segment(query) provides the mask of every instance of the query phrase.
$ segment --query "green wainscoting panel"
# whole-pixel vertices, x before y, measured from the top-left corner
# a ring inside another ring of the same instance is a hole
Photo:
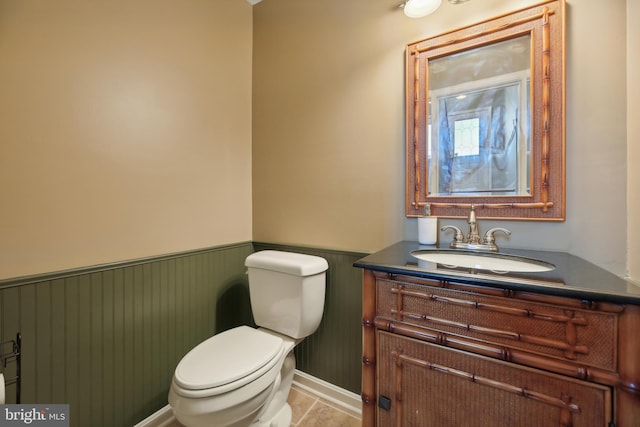
[[[296,348],[298,369],[355,393],[360,394],[361,336],[361,271],[351,265],[366,254],[259,243],[244,242],[237,244],[68,271],[0,281],[0,342],[14,339],[19,331],[22,335],[22,403],[69,403],[72,427],[130,427],[165,405],[169,386],[176,364],[186,352],[211,335],[241,324],[253,325],[244,259],[254,250],[277,249],[323,256],[329,264],[324,316],[319,329]],[[7,386],[7,403],[15,403],[15,385]],[[15,375],[15,363],[9,363],[3,371],[7,379]]]
[[[353,263],[368,254],[292,246],[254,242],[254,250],[273,249],[303,253],[320,256],[326,259],[329,265],[323,319],[317,331],[298,345],[295,351],[298,369],[332,384],[360,395],[361,381],[362,339],[362,293],[361,289],[362,271],[353,267]]]
[[[252,323],[244,261],[252,251],[251,242],[186,253],[34,277],[0,281],[0,338],[2,342],[15,338],[17,331],[22,333],[22,403],[70,403],[71,425],[78,427],[121,427],[131,426],[166,404],[169,384],[176,364],[185,353],[207,337],[233,326]],[[15,403],[15,386],[7,386],[7,403]],[[5,372],[7,379],[15,375],[15,363],[9,363]],[[221,300],[225,309],[219,309]]]

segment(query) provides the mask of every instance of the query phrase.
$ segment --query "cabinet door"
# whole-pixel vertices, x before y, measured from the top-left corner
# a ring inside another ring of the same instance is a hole
[[[610,388],[566,377],[420,341],[385,332],[378,332],[378,405],[377,414],[378,426],[393,426],[484,427],[488,426],[531,427],[571,426],[576,427],[606,426],[611,419],[611,392]]]

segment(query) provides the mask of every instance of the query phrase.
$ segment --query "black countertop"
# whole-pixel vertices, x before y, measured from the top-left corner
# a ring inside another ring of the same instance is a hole
[[[410,254],[415,250],[443,249],[436,246],[422,245],[413,241],[402,241],[361,259],[354,263],[356,267],[397,274],[403,274],[441,280],[452,280],[465,283],[483,284],[507,289],[522,290],[589,300],[640,304],[640,287],[581,258],[562,252],[510,249],[501,249],[500,254],[514,255],[542,261],[553,264],[556,268],[550,271],[530,273],[516,272],[497,272],[485,270],[472,270],[468,268],[458,268],[432,263],[418,263],[418,259]]]

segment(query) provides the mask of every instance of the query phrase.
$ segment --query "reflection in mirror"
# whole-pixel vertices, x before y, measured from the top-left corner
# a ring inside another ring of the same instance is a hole
[[[406,80],[406,124],[406,208],[407,216],[423,216],[426,204],[431,206],[431,215],[449,217],[465,217],[472,203],[483,218],[505,218],[560,221],[565,219],[565,174],[564,170],[565,106],[564,82],[565,78],[565,0],[550,0],[538,4],[407,45]]]
[[[530,195],[529,180],[529,149],[530,131],[529,126],[530,50],[531,36],[526,35],[514,39],[466,51],[429,62],[429,111],[428,150],[429,194],[441,196],[454,195]]]

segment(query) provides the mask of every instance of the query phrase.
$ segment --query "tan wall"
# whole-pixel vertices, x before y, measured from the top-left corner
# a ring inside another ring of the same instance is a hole
[[[628,211],[629,226],[628,241],[628,264],[629,276],[638,283],[640,283],[640,169],[637,165],[640,158],[640,118],[640,83],[637,78],[640,74],[640,58],[637,54],[640,50],[640,29],[638,25],[640,18],[640,3],[635,0],[627,0],[627,83],[628,87],[627,96],[627,131],[628,185],[627,189],[629,206]]]
[[[241,0],[119,0],[97,1],[73,0],[0,0],[0,279],[249,240],[251,236],[251,5]]]
[[[404,218],[404,46],[410,42],[538,2],[537,0],[477,0],[454,6],[445,1],[432,16],[414,20],[404,17],[395,0],[308,1],[288,0],[266,0],[254,7],[253,236],[257,240],[356,250],[374,251],[402,239],[416,239],[416,220]],[[625,2],[609,2],[606,7],[599,0],[568,0],[567,133],[567,222],[559,223],[503,222],[513,233],[503,246],[569,251],[621,275],[626,271],[626,161],[625,102]]]
[[[0,279],[171,252],[249,239],[370,252],[416,233],[415,221],[404,218],[404,47],[405,43],[530,4],[536,0],[482,0],[455,6],[445,3],[433,16],[416,20],[404,17],[393,0],[311,1],[265,0],[254,7],[253,83],[251,79],[251,6],[242,0],[153,0],[89,2],[79,0],[0,0],[0,201]],[[626,157],[637,158],[637,123],[624,121],[639,109],[632,96],[622,103],[626,90],[624,34],[625,10],[623,2],[608,3],[606,13],[598,0],[568,0],[568,113],[567,222],[558,224],[506,223],[515,232],[505,245],[570,251],[623,275],[627,267],[637,278],[638,254],[638,173],[624,168]],[[637,34],[630,30],[628,52],[637,44]],[[251,215],[251,159],[253,154],[253,219]],[[637,84],[629,78],[629,93],[638,93]],[[627,251],[627,200],[630,238]]]

